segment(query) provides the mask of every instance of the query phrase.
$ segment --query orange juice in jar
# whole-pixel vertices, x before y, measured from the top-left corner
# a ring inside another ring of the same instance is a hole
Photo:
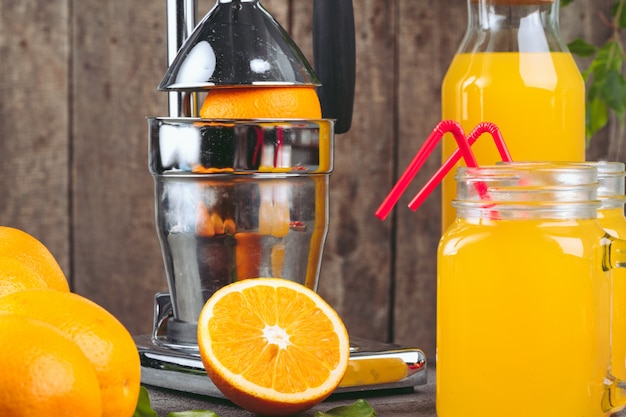
[[[608,416],[613,409],[608,399],[610,392],[606,382],[611,367],[610,346],[610,264],[608,254],[610,243],[597,219],[597,174],[594,168],[583,166],[566,167],[548,163],[476,168],[460,168],[457,175],[457,218],[441,239],[438,252],[436,403],[438,417],[474,416],[487,417],[505,416],[534,417]],[[481,198],[475,190],[477,184],[487,185],[487,198]]]
[[[465,37],[446,74],[442,86],[442,118],[456,120],[468,132],[480,122],[493,122],[500,128],[513,159],[519,160],[583,161],[585,157],[585,104],[583,80],[574,60],[561,38],[558,23],[558,0],[468,0],[469,22]],[[442,224],[443,230],[454,221],[455,211],[450,205],[456,191],[453,177],[449,175],[442,183]],[[473,146],[479,165],[492,164],[500,159],[494,147],[485,140],[480,140]],[[449,134],[443,140],[442,157],[444,161],[456,148],[456,143]]]

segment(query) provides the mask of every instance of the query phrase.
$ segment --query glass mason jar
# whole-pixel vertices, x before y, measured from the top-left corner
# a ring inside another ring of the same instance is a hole
[[[580,72],[561,35],[559,25],[559,2],[555,0],[468,0],[468,25],[463,39],[448,69],[442,84],[442,119],[459,121],[467,133],[480,122],[493,122],[499,127],[515,160],[583,161],[585,157],[585,100],[584,83]],[[442,222],[443,230],[454,220],[455,214],[451,202],[455,195],[455,180],[450,175],[442,183]],[[473,147],[479,165],[493,164],[499,160],[498,151],[487,141],[478,141]],[[444,161],[456,148],[456,143],[450,134],[443,139],[442,157]]]
[[[610,323],[611,269],[624,266],[624,242],[605,233],[598,221],[598,175],[595,167],[549,163],[520,164],[459,168],[456,175],[457,197],[453,204],[457,211],[457,218],[442,237],[438,251],[437,348],[437,412],[439,417],[466,415],[486,417],[495,416],[605,416],[617,406],[616,399],[623,395],[611,371]]]

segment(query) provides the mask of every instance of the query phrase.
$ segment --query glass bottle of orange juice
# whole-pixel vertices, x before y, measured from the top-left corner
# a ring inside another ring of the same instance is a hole
[[[498,125],[514,160],[584,161],[585,157],[585,113],[584,82],[574,60],[561,36],[559,26],[559,0],[468,0],[468,27],[460,46],[444,78],[442,86],[442,119],[457,120],[467,133],[480,122],[491,122]],[[451,202],[455,194],[453,175],[448,175],[442,183],[442,225],[444,230],[455,218]],[[499,156],[492,144],[487,140],[480,140],[473,146],[479,165],[495,163]],[[442,156],[444,161],[456,148],[456,143],[450,134],[443,139]]]
[[[479,168],[459,168],[457,175],[456,219],[442,237],[438,251],[436,401],[438,417],[478,416],[485,417],[569,417],[574,416],[605,417],[618,406],[613,400],[625,397],[613,382],[611,350],[611,268],[624,265],[624,241],[610,237],[598,222],[598,171],[591,166],[553,163],[520,163],[509,165],[483,166]]]

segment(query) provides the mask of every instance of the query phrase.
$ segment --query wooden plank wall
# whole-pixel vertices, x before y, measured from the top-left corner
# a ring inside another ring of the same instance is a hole
[[[166,95],[155,90],[165,70],[165,2],[148,0],[46,0],[0,0],[0,224],[22,228],[40,239],[52,250],[70,279],[73,290],[96,301],[114,313],[136,334],[150,331],[154,292],[167,290],[154,223],[153,182],[147,170],[147,133],[145,116],[166,116]],[[462,0],[354,0],[357,32],[357,84],[353,128],[336,139],[336,169],[331,178],[331,227],[324,256],[320,293],[341,313],[352,335],[419,346],[434,357],[435,333],[436,247],[440,232],[439,195],[437,191],[416,214],[407,210],[408,194],[388,221],[378,222],[373,213],[431,129],[440,119],[440,82],[462,36],[466,22],[466,2]],[[600,41],[610,33],[597,14],[608,11],[612,0],[576,0],[561,12],[561,24],[566,40],[578,36]],[[281,21],[312,62],[311,18],[312,0],[266,0],[262,3]],[[596,138],[588,152],[588,159],[626,160],[618,123],[614,121]],[[199,1],[201,17],[213,6],[214,0]],[[428,174],[420,174],[409,191],[415,191]],[[438,164],[436,157],[425,168],[432,173]]]

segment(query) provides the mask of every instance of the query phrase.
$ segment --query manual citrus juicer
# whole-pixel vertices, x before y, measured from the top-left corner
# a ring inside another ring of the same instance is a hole
[[[196,335],[198,316],[206,300],[219,288],[233,281],[263,276],[290,279],[316,290],[328,225],[328,183],[333,168],[334,132],[346,132],[350,127],[354,86],[354,25],[351,0],[315,0],[313,26],[316,72],[310,65],[293,40],[257,0],[220,0],[196,26],[196,0],[167,0],[168,44],[169,67],[158,89],[169,93],[169,117],[148,117],[149,137],[149,166],[155,182],[155,203],[157,230],[163,254],[169,293],[156,293],[153,333],[135,337],[142,363],[142,383],[216,397],[223,396],[206,375],[198,351]],[[205,119],[198,117],[198,98],[212,89],[268,86],[317,86],[324,118],[319,120],[272,119],[234,120]],[[338,391],[352,391],[412,387],[426,382],[426,361],[422,350],[352,338],[349,370]],[[321,88],[317,73],[322,74]]]

